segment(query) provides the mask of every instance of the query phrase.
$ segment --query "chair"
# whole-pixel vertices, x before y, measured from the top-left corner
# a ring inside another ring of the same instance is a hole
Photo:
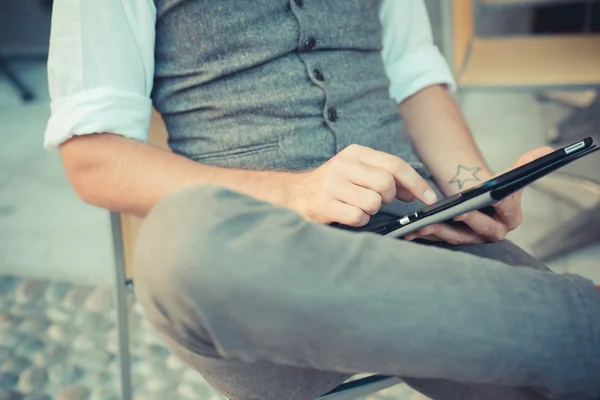
[[[527,90],[536,91],[553,89],[566,90],[574,90],[600,88],[600,34],[594,33],[538,35],[482,35],[481,16],[485,13],[491,15],[507,8],[520,9],[525,12],[533,5],[568,3],[573,0],[454,0],[442,2],[442,23],[447,42],[443,46],[450,65],[455,75],[460,90]]]
[[[110,214],[114,253],[115,279],[115,304],[117,315],[118,344],[122,400],[133,400],[133,391],[131,379],[131,362],[129,342],[128,308],[127,291],[133,289],[132,270],[132,252],[141,222],[138,218],[127,215],[111,212]],[[380,375],[373,375],[345,383],[328,393],[318,398],[318,400],[348,400],[374,393],[395,385],[401,382],[399,378]],[[150,143],[163,148],[168,148],[166,140],[167,136],[165,127],[160,116],[157,112],[153,112],[149,138]]]
[[[9,67],[8,58],[0,54],[0,73],[6,76],[10,84],[17,90],[21,97],[24,102],[29,102],[35,100],[35,95],[31,89],[26,85],[18,74]]]
[[[600,201],[594,207],[583,207],[575,205],[580,212],[576,217],[561,225],[561,229],[549,233],[534,244],[532,249],[535,256],[544,261],[549,261],[589,245],[600,243]],[[585,106],[580,108],[568,101],[562,101],[543,94],[538,98],[543,101],[552,101],[573,108],[573,112],[567,117],[548,130],[548,141],[552,143],[570,143],[587,136],[593,136],[596,142],[600,139],[600,91],[597,91],[592,101]],[[600,162],[592,163],[590,159],[589,172],[582,175],[581,171],[577,174],[561,172],[555,173],[553,179],[555,185],[567,191],[584,190],[600,200],[600,178],[597,173]],[[548,194],[567,203],[571,202],[550,191]]]
[[[4,76],[12,87],[17,91],[23,102],[30,102],[36,99],[36,94],[20,75],[18,69],[10,64],[14,61],[32,60],[45,62],[47,58],[47,48],[44,48],[41,52],[25,49],[25,52],[19,50],[19,54],[12,54],[10,55],[4,54],[4,51],[0,51],[0,76]],[[51,17],[53,0],[39,0],[40,6],[46,14],[47,22]],[[18,19],[25,17],[29,18],[28,9],[22,7],[33,7],[33,1],[22,2],[21,8],[15,7],[21,11],[18,16],[9,15]],[[14,9],[9,5],[8,12]],[[13,2],[15,6],[18,2]]]
[[[564,105],[572,108],[573,112],[555,125],[550,127],[547,132],[547,138],[548,142],[553,144],[558,143],[567,143],[574,142],[584,137],[597,135],[600,124],[600,91],[597,91],[593,100],[588,105],[581,108],[577,107],[577,105],[571,104],[567,101],[563,101],[546,97],[547,95],[543,93],[537,99],[541,101],[549,101]]]

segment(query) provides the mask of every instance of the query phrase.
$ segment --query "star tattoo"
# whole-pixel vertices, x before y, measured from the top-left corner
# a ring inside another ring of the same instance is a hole
[[[458,184],[459,189],[462,189],[465,184],[470,181],[481,181],[481,179],[476,175],[481,171],[481,167],[477,167],[469,168],[459,164],[456,174],[449,182],[451,184],[455,183]]]

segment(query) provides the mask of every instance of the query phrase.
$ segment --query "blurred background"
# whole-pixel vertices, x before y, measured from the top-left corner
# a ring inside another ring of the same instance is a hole
[[[0,2],[0,400],[37,399],[121,399],[131,385],[135,399],[220,399],[203,380],[171,355],[152,333],[136,300],[127,290],[127,278],[123,271],[131,223],[80,201],[71,189],[63,171],[59,154],[42,149],[43,132],[50,113],[45,61],[47,55],[51,13],[51,0],[4,0]],[[481,149],[494,171],[507,169],[524,151],[547,144],[560,146],[590,135],[600,142],[600,1],[554,0],[427,0],[436,40],[456,74],[459,85],[457,97]],[[600,156],[594,155],[567,167],[529,188],[524,197],[525,224],[509,236],[513,241],[549,263],[555,271],[580,274],[600,284]],[[403,385],[367,397],[371,399],[423,399]]]

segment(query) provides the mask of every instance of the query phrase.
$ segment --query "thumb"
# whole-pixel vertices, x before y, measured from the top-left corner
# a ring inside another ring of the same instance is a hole
[[[521,166],[546,155],[554,151],[553,147],[544,146],[539,148],[532,150],[524,154],[518,158],[514,166],[514,168]]]
[[[512,167],[500,173],[495,175],[494,177],[501,175],[519,167],[528,163],[534,160],[544,156],[554,151],[554,149],[548,146],[544,146],[539,148],[532,150],[520,156]]]

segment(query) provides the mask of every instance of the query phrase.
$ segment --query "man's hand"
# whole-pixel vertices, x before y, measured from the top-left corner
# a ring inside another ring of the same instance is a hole
[[[427,204],[433,204],[437,199],[436,195],[429,185],[411,166],[401,159],[389,154],[359,145],[351,145],[324,164],[315,170],[298,174],[294,184],[294,192],[298,195],[291,207],[310,220],[326,224],[335,222],[351,226],[363,226],[367,224],[371,216],[378,212],[382,204],[388,204],[397,199],[408,202],[418,199]]]
[[[522,221],[522,212],[521,208],[522,190],[506,198],[494,205],[496,213],[491,217],[478,211],[474,211],[455,217],[454,220],[463,222],[466,227],[456,227],[441,223],[428,226],[406,236],[405,240],[413,240],[419,238],[434,241],[441,241],[453,244],[495,242],[503,240],[508,233],[518,227]],[[543,147],[531,151],[520,157],[514,165],[513,169],[545,155],[553,151],[551,147]],[[463,186],[463,190],[469,188]]]

